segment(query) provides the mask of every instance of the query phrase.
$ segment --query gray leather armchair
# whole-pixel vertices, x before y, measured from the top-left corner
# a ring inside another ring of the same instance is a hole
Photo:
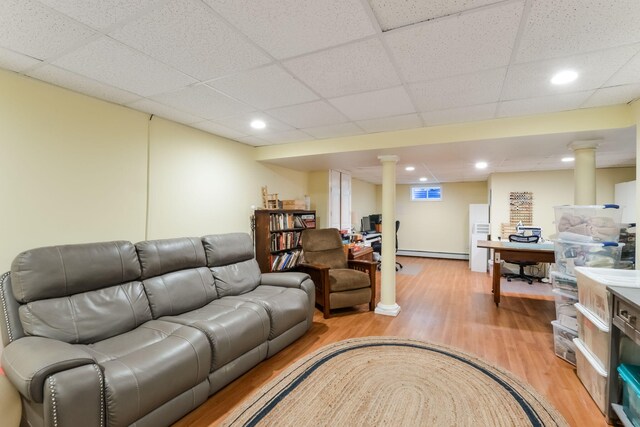
[[[0,295],[5,319],[1,325],[3,344],[2,365],[7,376],[21,394],[23,405],[23,424],[35,426],[156,426],[169,425],[206,400],[208,396],[304,334],[311,325],[314,303],[314,287],[308,275],[300,273],[261,274],[254,258],[251,238],[244,232],[223,235],[147,241],[136,244],[124,241],[48,247],[26,251],[15,258],[10,272],[0,277]]]

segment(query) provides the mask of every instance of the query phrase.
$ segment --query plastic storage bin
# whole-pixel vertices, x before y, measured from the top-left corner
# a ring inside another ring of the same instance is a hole
[[[607,388],[607,372],[597,359],[592,355],[578,337],[573,340],[576,347],[576,367],[577,375],[597,405],[601,412],[605,412],[607,405],[606,386]]]
[[[551,271],[550,273],[553,289],[556,289],[562,292],[577,293],[577,279],[573,276],[568,275],[562,273],[558,271]]]
[[[616,368],[622,380],[623,402],[623,410],[631,422],[635,426],[640,426],[640,366],[632,365],[622,364]]]
[[[612,241],[617,242],[619,238],[621,217],[622,212],[618,205],[609,204],[607,205],[586,205],[582,206],[574,205],[558,206],[554,207],[556,228],[560,239],[575,241],[596,242]]]
[[[608,366],[610,353],[609,342],[610,329],[608,325],[603,322],[596,316],[579,303],[574,304],[577,312],[578,336],[580,339],[596,358],[601,362],[602,366]]]
[[[610,269],[577,267],[575,271],[578,285],[578,295],[579,303],[596,316],[605,324],[609,324],[610,314],[609,310],[607,286],[640,287],[640,270],[622,270]]]
[[[553,327],[554,337],[554,350],[556,355],[561,358],[574,365],[576,365],[576,348],[573,339],[577,338],[577,333],[574,331],[561,325],[557,320],[551,322]]]
[[[621,254],[621,250],[624,244],[613,242],[594,243],[588,242],[580,242],[560,240],[554,241],[555,261],[557,271],[567,275],[575,276],[575,267],[615,268],[620,259]]]
[[[576,333],[578,328],[577,319],[577,312],[574,305],[578,302],[578,294],[565,292],[554,289],[553,291],[555,299],[556,317],[557,322],[564,327],[568,328]]]

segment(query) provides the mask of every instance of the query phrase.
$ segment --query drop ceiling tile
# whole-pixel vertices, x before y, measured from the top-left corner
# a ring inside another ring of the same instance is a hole
[[[422,121],[418,114],[408,114],[406,115],[402,115],[390,117],[385,117],[373,119],[357,121],[356,123],[368,133],[392,131],[422,127],[423,125]]]
[[[316,101],[314,102],[284,107],[268,110],[267,113],[288,124],[296,128],[307,128],[342,123],[348,121],[346,117],[325,101]]]
[[[140,96],[114,87],[81,75],[50,65],[44,65],[26,73],[31,77],[63,87],[74,91],[119,104],[127,104],[140,98]]]
[[[177,91],[164,93],[151,97],[153,99],[161,103],[202,118],[209,119],[217,119],[229,116],[250,112],[253,108],[232,99],[212,89],[205,85],[197,85],[184,88]]]
[[[268,57],[212,12],[210,8],[196,0],[173,0],[166,5],[136,20],[113,32],[111,36],[189,75],[201,80],[205,80],[261,65],[271,61]]]
[[[376,38],[352,43],[338,47],[289,60],[283,63],[295,76],[307,84],[322,96],[328,98],[381,89],[399,85],[401,82],[380,40]]]
[[[617,72],[613,76],[608,82],[607,80],[606,86],[615,86],[634,83],[638,83],[640,79],[640,53],[638,53],[630,60]]]
[[[269,133],[277,133],[292,130],[294,129],[292,127],[284,123],[265,113],[259,111],[240,115],[227,117],[216,120],[216,122],[229,128],[233,129],[246,135],[252,135],[260,137],[261,135]],[[251,121],[259,119],[264,121],[267,126],[263,129],[255,129],[250,126]]]
[[[569,55],[640,42],[640,3],[636,0],[618,0],[614,3],[606,0],[537,0],[532,3],[523,31],[516,57],[517,62],[524,62]]]
[[[497,103],[491,103],[487,104],[475,105],[472,106],[426,112],[421,114],[424,121],[428,126],[456,123],[470,122],[475,121],[486,120],[494,118],[497,106]]]
[[[291,130],[286,132],[278,133],[272,133],[261,135],[259,138],[267,141],[273,144],[280,144],[306,141],[315,139],[313,137],[299,130]]]
[[[202,122],[194,123],[189,126],[217,135],[232,139],[237,140],[246,136],[247,135],[228,128],[217,123],[210,121],[204,121]]]
[[[308,128],[304,129],[304,132],[318,139],[334,138],[350,136],[363,134],[365,132],[355,124],[350,122],[334,125],[317,127],[313,128]]]
[[[41,63],[41,61],[37,59],[0,47],[0,68],[2,68],[17,72],[20,72]]]
[[[636,99],[640,98],[640,84],[632,84],[630,85],[625,85],[602,88],[595,91],[595,93],[580,107],[586,108],[628,103]]]
[[[571,92],[575,92],[599,88],[618,70],[638,51],[638,44],[568,57],[514,65],[509,67],[502,94],[502,100],[509,100]],[[549,82],[554,74],[565,69],[575,70],[579,76],[574,82],[564,85],[554,85]]]
[[[360,0],[334,0],[314,1],[284,0],[261,1],[249,0],[204,0],[215,10],[254,41],[276,58],[281,59],[310,52],[348,42],[374,34],[375,30]]]
[[[243,137],[237,138],[237,141],[241,142],[248,145],[255,146],[260,146],[271,145],[269,142],[259,138],[251,136],[246,136],[248,137]]]
[[[55,60],[53,64],[60,67],[104,83],[145,97],[154,94],[173,90],[194,83],[195,80],[141,53],[123,45],[107,37],[103,37]]]
[[[483,71],[472,74],[408,85],[419,111],[426,112],[498,102],[500,91],[507,68]]]
[[[206,84],[232,97],[254,106],[259,109],[267,109],[302,103],[318,99],[317,95],[278,65],[271,65],[212,81]]]
[[[383,36],[394,55],[402,75],[408,82],[416,82],[446,77],[457,74],[466,74],[498,67],[506,66],[509,62],[523,8],[523,1],[504,3],[499,6],[482,9],[416,25],[385,33]]]
[[[555,112],[570,110],[579,108],[591,95],[594,91],[587,91],[575,93],[549,96],[535,98],[499,102],[497,117],[506,117],[530,115]]]
[[[126,0],[38,0],[42,3],[89,26],[99,30],[105,30],[115,25],[131,19],[151,9],[162,5],[167,0],[138,0],[134,1]]]
[[[498,2],[495,0],[432,0],[428,1],[420,0],[409,0],[400,2],[385,0],[368,0],[383,31],[422,22],[476,8]]]
[[[204,120],[200,117],[189,114],[149,99],[142,99],[128,104],[128,107],[151,114],[180,123],[187,124],[192,124]]]
[[[34,58],[42,60],[54,57],[88,39],[96,34],[93,30],[33,0],[5,0],[2,4],[2,13],[0,13],[0,46],[7,48]]]
[[[400,86],[398,87],[335,98],[329,100],[334,106],[352,120],[362,120],[413,113],[415,109],[404,87]]]

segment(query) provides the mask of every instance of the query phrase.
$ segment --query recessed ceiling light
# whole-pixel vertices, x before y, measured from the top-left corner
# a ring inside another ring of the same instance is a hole
[[[565,157],[560,160],[563,162],[570,162],[574,161],[574,157]]]
[[[482,161],[475,163],[475,167],[478,169],[483,169],[487,168],[488,165],[487,162]]]
[[[564,70],[555,74],[551,79],[551,83],[555,85],[561,85],[570,83],[577,79],[578,73],[572,70]]]
[[[257,120],[253,120],[250,124],[251,127],[255,129],[263,129],[266,127],[266,123],[262,120],[256,119]]]
[[[409,166],[405,167],[405,170],[408,171],[414,171],[415,169],[416,168],[412,166]]]
[[[426,177],[420,177],[419,180],[420,182],[424,182],[428,181],[428,178]]]

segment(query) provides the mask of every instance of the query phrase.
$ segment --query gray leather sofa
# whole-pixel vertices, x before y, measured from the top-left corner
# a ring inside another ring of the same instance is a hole
[[[313,282],[303,273],[260,273],[249,234],[233,233],[201,237],[145,241],[135,244],[122,241],[48,247],[29,250],[18,255],[7,273],[0,278],[0,296],[3,314],[2,337],[5,348],[2,355],[2,365],[8,377],[21,394],[23,405],[23,426],[168,426],[202,403],[212,394],[266,358],[271,356],[304,334],[312,324],[315,293]]]

